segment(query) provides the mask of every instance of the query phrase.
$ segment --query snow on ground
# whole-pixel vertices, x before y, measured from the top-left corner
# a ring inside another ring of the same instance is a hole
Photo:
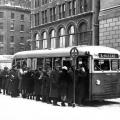
[[[0,120],[43,120],[41,119],[46,120],[120,120],[120,99],[110,100],[115,102],[116,103],[109,104],[95,105],[97,104],[84,106],[69,107],[68,106],[64,107],[58,106],[54,106],[50,104],[43,103],[39,101],[31,100],[20,98],[12,98],[9,96],[7,96],[0,94]]]

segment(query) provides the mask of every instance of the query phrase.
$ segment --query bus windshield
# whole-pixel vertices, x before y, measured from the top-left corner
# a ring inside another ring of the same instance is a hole
[[[94,62],[94,70],[97,71],[109,71],[110,69],[110,62],[107,58],[107,60],[105,59],[106,60],[102,59],[95,59]]]
[[[97,71],[110,71],[108,70],[116,71],[120,70],[120,60],[116,59],[110,59],[112,60],[108,59],[95,59],[94,62],[94,70]]]

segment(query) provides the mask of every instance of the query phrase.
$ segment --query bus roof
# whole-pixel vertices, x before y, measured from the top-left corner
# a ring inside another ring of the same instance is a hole
[[[40,57],[66,57],[68,56],[69,58],[70,54],[70,50],[74,47],[76,47],[78,49],[79,53],[79,55],[85,55],[85,52],[90,52],[88,53],[94,57],[94,58],[98,58],[98,54],[101,53],[117,54],[118,54],[119,58],[120,56],[120,52],[117,50],[116,49],[104,46],[71,46],[73,47],[62,48],[50,49],[38,50],[24,51],[16,53],[13,58],[28,58],[37,57],[35,58]]]

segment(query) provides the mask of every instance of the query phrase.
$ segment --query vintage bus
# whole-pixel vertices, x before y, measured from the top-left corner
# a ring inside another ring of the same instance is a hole
[[[19,67],[25,64],[29,67],[34,70],[40,67],[45,68],[49,67],[52,69],[56,66],[67,66],[68,68],[73,67],[78,70],[79,64],[84,63],[85,63],[87,70],[87,82],[88,86],[89,87],[85,88],[88,92],[88,94],[86,97],[87,99],[91,101],[96,100],[102,100],[106,99],[119,98],[120,96],[120,53],[118,50],[111,48],[103,46],[74,46],[72,47],[63,48],[49,49],[39,50],[25,51],[16,53],[13,58],[13,64],[18,65]],[[75,59],[71,57],[70,51],[71,51],[72,48],[75,47],[78,51],[78,54]]]
[[[13,55],[0,55],[0,69],[4,69],[4,67],[8,67],[10,70],[12,66],[12,61]]]

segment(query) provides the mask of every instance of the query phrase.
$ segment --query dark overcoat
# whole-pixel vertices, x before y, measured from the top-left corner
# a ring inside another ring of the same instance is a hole
[[[55,70],[53,70],[50,75],[50,97],[53,98],[58,98],[59,96],[59,90],[58,92],[59,88],[58,82],[59,78],[59,71]]]
[[[41,95],[41,91],[42,81],[42,77],[40,77],[42,73],[38,72],[40,71],[35,71],[34,78],[34,87],[35,95],[39,95],[37,96]]]

